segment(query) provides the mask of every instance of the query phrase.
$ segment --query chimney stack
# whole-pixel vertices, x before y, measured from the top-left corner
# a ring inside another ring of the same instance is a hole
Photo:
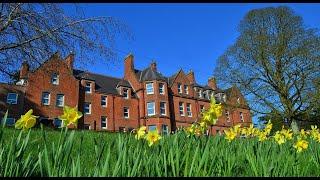
[[[216,90],[217,89],[216,78],[212,77],[208,79],[208,86],[212,88],[214,90]]]
[[[74,52],[70,51],[70,53],[65,59],[66,62],[69,69],[72,70],[73,70],[74,58],[75,55]]]
[[[134,57],[131,53],[125,57],[125,61],[124,63],[125,67],[124,72],[125,78],[129,78],[130,77],[132,72],[134,73]]]
[[[29,71],[29,65],[25,60],[22,64],[21,69],[20,67],[20,71],[19,78],[22,79],[26,78]]]
[[[191,84],[194,84],[195,82],[195,80],[194,73],[191,69],[187,75],[186,75]]]
[[[152,61],[151,65],[150,66],[153,71],[157,71],[157,65],[155,61]]]

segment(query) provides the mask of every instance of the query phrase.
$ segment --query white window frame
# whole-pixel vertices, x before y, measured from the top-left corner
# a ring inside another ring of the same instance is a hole
[[[186,105],[187,115],[188,117],[192,117],[192,108],[191,103],[187,103]],[[189,112],[188,109],[188,104],[189,106]]]
[[[148,131],[152,131],[156,130],[157,132],[157,126],[155,125],[148,125]],[[153,130],[150,129],[150,127],[155,127],[155,129]]]
[[[244,122],[244,117],[242,112],[238,113],[240,114],[240,118],[241,122]]]
[[[184,103],[183,102],[179,102],[179,112],[180,116],[185,116],[184,107]],[[182,110],[181,108],[182,106]],[[182,113],[181,114],[181,112],[182,112]]]
[[[125,119],[129,119],[130,115],[129,111],[130,113],[129,108],[130,107],[124,107],[123,110],[123,115]],[[126,117],[125,113],[126,115],[125,108],[127,110],[127,114],[128,114]]]
[[[182,84],[178,83],[177,87],[178,85],[178,93],[180,94],[184,93],[182,91]]]
[[[226,94],[223,94],[222,97],[223,101],[226,102]]]
[[[102,107],[107,107],[107,96],[103,95],[101,95],[101,102],[100,103]],[[102,102],[106,102],[105,103],[105,105],[102,105]],[[104,98],[104,101],[103,100]]]
[[[199,89],[198,92],[198,97],[201,98],[202,98],[202,89]]]
[[[146,84],[146,90],[147,94],[154,94],[154,89],[153,82],[149,82],[147,83]],[[148,86],[151,85],[150,87]],[[152,91],[151,92],[151,90],[152,90]]]
[[[165,94],[164,87],[164,83],[159,83],[159,94],[160,94],[164,95]],[[162,91],[162,92],[161,93],[161,91]]]
[[[107,129],[107,116],[101,116],[100,121],[101,119],[101,123],[100,126],[101,124],[101,129]],[[102,123],[104,122],[105,126],[103,128]],[[103,120],[104,117],[104,121]]]
[[[189,94],[188,86],[186,85],[184,85],[184,90],[186,94]]]
[[[59,75],[57,73],[53,73],[51,76],[51,83],[54,85],[59,85]],[[55,80],[57,81],[54,81]]]
[[[240,104],[240,97],[237,98],[237,103]]]
[[[151,102],[147,102],[147,116],[151,116],[155,115],[155,102],[153,101],[149,101]],[[149,106],[150,105],[152,105],[153,103],[153,113],[149,114],[149,110],[152,110]]]
[[[85,82],[85,93],[89,94],[92,93],[92,83],[90,82]],[[88,86],[87,85],[89,84],[90,91],[87,91]]]
[[[91,114],[91,103],[89,102],[85,102],[84,104],[84,114]],[[85,105],[88,104],[89,106],[89,112],[85,112],[86,106]]]
[[[127,88],[123,88],[123,95],[125,99],[129,99],[129,89]],[[126,94],[126,95],[125,96],[125,94]]]
[[[227,122],[231,122],[230,115],[230,113],[227,109],[225,113],[226,117],[226,120]]]
[[[41,101],[42,105],[50,105],[51,93],[49,92],[42,92],[42,94]],[[44,98],[45,100],[44,95],[44,94],[48,94],[48,98],[46,99],[48,99],[48,103],[44,103]]]
[[[7,96],[7,103],[10,104],[17,104],[18,102],[18,94],[16,93],[8,93]],[[15,95],[15,99],[9,99],[10,94],[11,95],[14,94]]]
[[[160,115],[167,115],[166,106],[166,102],[160,102],[160,106],[159,104],[160,108]],[[164,109],[164,113],[161,113],[161,110]],[[164,107],[161,107],[161,104],[164,104]]]
[[[63,107],[65,102],[65,98],[64,94],[57,94],[56,97],[56,106],[59,107]],[[57,103],[58,101],[58,97],[61,96],[62,96],[62,105],[58,105]]]
[[[164,132],[165,132],[166,135],[169,134],[169,130],[168,125],[164,124],[162,124],[161,127],[161,131],[164,136]],[[164,131],[164,128],[165,127],[166,127],[166,131]]]

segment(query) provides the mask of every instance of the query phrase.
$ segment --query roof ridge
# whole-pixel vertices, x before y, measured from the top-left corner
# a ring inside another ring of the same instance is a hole
[[[126,80],[122,77],[123,78],[119,77],[115,77],[107,75],[96,73],[93,72],[80,70],[80,71],[82,71],[86,73],[90,73],[90,74],[102,76],[111,78],[121,80]],[[73,69],[75,70],[79,70],[80,69]]]

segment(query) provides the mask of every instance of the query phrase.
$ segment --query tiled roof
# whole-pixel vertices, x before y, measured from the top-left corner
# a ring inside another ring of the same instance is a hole
[[[120,85],[127,87],[131,87],[128,81],[127,81],[123,79],[107,76],[84,71],[74,69],[73,72],[74,76],[79,79],[86,79],[95,81],[96,86],[95,87],[96,91],[103,93],[110,94],[119,94],[116,88],[119,84]]]
[[[136,75],[141,83],[143,81],[154,80],[162,80],[167,82],[167,78],[160,73],[156,71],[151,69],[151,67],[149,67],[143,70],[144,71],[134,70],[136,71]]]

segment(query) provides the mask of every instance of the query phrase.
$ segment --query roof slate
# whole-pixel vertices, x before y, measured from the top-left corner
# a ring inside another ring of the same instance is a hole
[[[118,95],[119,94],[116,88],[119,85],[132,88],[131,87],[129,83],[129,82],[123,79],[107,76],[84,71],[74,69],[73,72],[74,76],[79,79],[86,79],[95,81],[96,87],[95,86],[96,91],[103,93],[110,94],[114,94]]]

